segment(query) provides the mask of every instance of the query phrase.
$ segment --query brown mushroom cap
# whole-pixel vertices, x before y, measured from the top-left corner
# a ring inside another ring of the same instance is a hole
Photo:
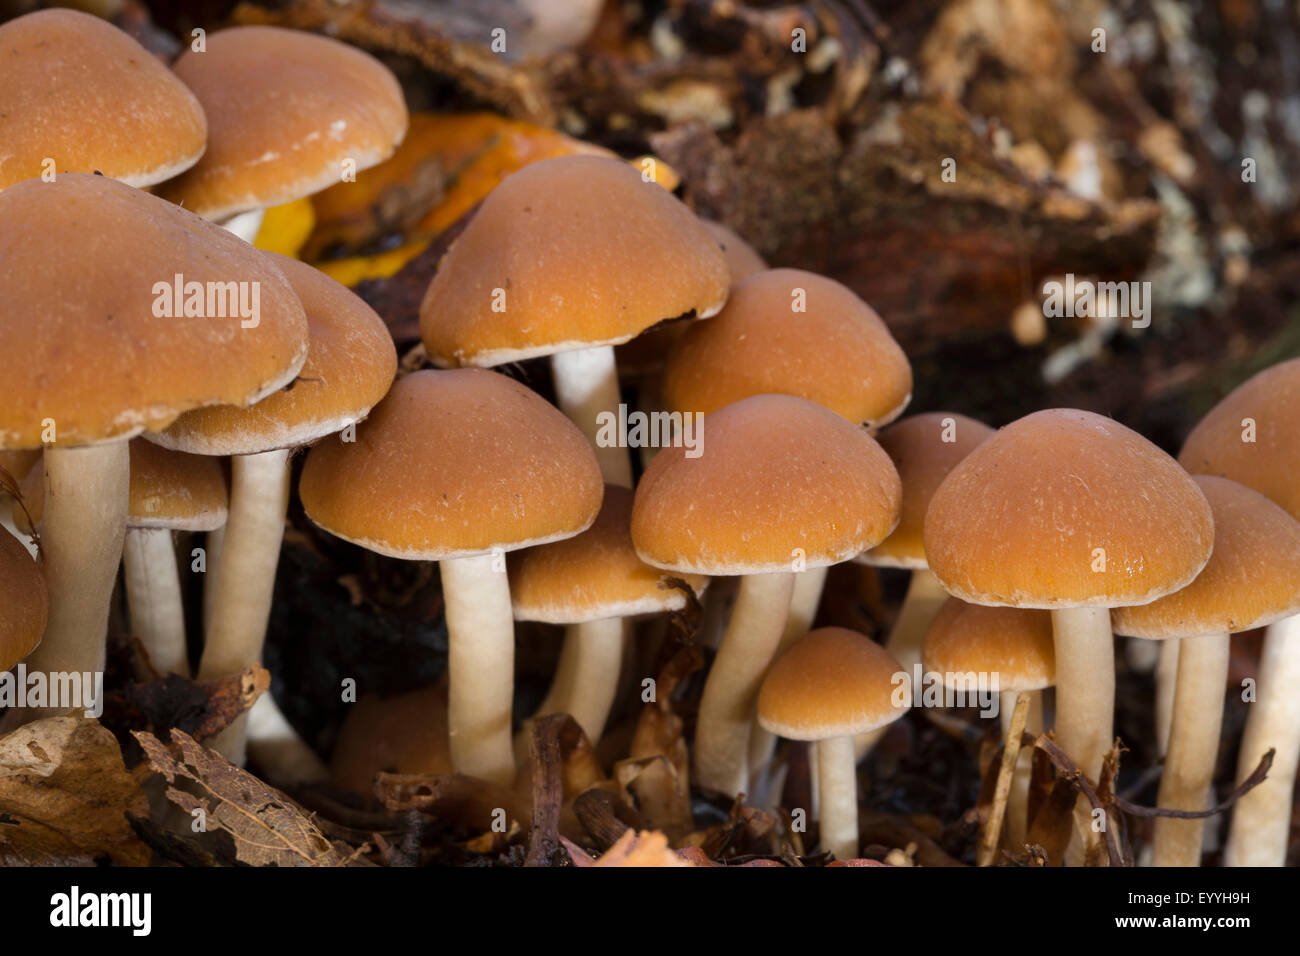
[[[383,320],[359,296],[313,267],[280,254],[266,253],[286,276],[306,311],[310,349],[296,381],[248,408],[216,406],[188,412],[150,439],[166,447],[203,455],[244,455],[309,444],[362,419],[387,392],[397,371],[396,348]]]
[[[168,69],[126,33],[96,17],[76,11],[51,9],[34,12],[0,24],[0,190],[44,173],[43,160],[53,159],[56,172],[98,172],[136,187],[161,182],[192,166],[204,152],[208,128],[198,100]]]
[[[902,482],[902,505],[899,523],[892,534],[878,545],[857,558],[861,563],[877,566],[917,569],[927,567],[923,537],[925,516],[934,493],[952,469],[995,430],[982,423],[957,413],[936,412],[912,416],[898,421],[879,434],[876,439],[893,461]]]
[[[44,443],[47,419],[53,420],[59,445],[74,446],[129,437],[168,426],[182,411],[210,404],[249,405],[293,380],[307,353],[307,321],[301,304],[284,276],[265,256],[223,229],[141,191],[100,175],[61,174],[56,182],[26,181],[0,192],[0,297],[7,318],[0,325],[0,382],[4,382],[4,399],[0,404],[0,448],[32,448]],[[260,296],[258,325],[244,328],[240,316],[160,316],[154,313],[179,274],[186,283],[248,283]]]
[[[130,479],[127,527],[193,531],[210,531],[224,526],[227,517],[228,495],[221,459],[167,450],[141,438],[130,441]],[[38,463],[28,474],[22,485],[24,501],[32,521],[39,524],[43,516],[43,463]],[[26,532],[30,527],[19,527]]]
[[[799,550],[808,569],[843,561],[881,541],[897,523],[901,496],[900,480],[886,454],[865,431],[813,402],[785,395],[760,395],[737,402],[707,416],[702,423],[702,455],[688,459],[685,447],[666,447],[650,463],[637,489],[631,523],[632,537],[641,559],[657,567],[700,574],[734,575],[791,570]]]
[[[879,317],[849,289],[832,280],[796,269],[773,269],[753,275],[735,287],[724,309],[709,322],[694,323],[675,343],[665,366],[662,384],[663,402],[670,410],[708,413],[751,395],[775,393],[794,395],[819,403],[855,423],[881,425],[897,417],[911,397],[912,377],[908,360]],[[800,289],[806,310],[792,311]]]
[[[1235,389],[1204,417],[1191,432],[1179,456],[1179,461],[1189,472],[1229,478],[1266,496],[1300,520],[1300,357],[1278,364],[1259,373]],[[1244,441],[1248,418],[1254,425],[1254,442]]]
[[[417,372],[399,379],[366,421],[358,426],[354,443],[331,439],[314,446],[306,458],[298,490],[308,517],[330,533],[381,554],[415,560],[439,560],[532,546],[576,535],[591,525],[600,508],[603,486],[593,450],[578,429],[554,407],[517,382],[493,372],[471,369]]]
[[[1055,651],[1051,613],[1044,610],[1003,607],[989,607],[967,603],[956,598],[949,598],[940,609],[925,636],[922,651],[924,671],[942,674],[946,685],[953,686],[952,676],[973,673],[994,673],[998,675],[998,689],[1003,692],[1033,691],[1053,686],[1055,682]]]
[[[364,695],[350,708],[340,730],[330,763],[331,775],[340,786],[367,799],[373,798],[375,777],[381,771],[405,774],[449,774],[453,772],[448,729],[448,688],[445,680],[433,685],[388,697]]]
[[[729,227],[719,222],[701,218],[700,223],[721,248],[728,265],[733,287],[752,275],[768,268],[767,264],[755,249]]]
[[[600,512],[589,530],[571,538],[512,554],[509,577],[516,619],[565,624],[678,610],[685,606],[686,596],[676,587],[660,587],[669,575],[641,561],[633,546],[630,531],[633,491],[617,485],[606,485]],[[707,578],[686,574],[686,581],[698,595],[707,583]]]
[[[40,568],[24,546],[5,529],[0,527],[0,673],[4,672],[31,653],[40,643],[48,618],[48,595],[45,580]]]
[[[932,498],[925,522],[924,543],[931,570],[951,593],[971,603],[1045,608],[1112,607],[1147,603],[1188,585],[1208,562],[1213,542],[1213,519],[1209,505],[1193,480],[1168,456],[1134,431],[1100,415],[1072,409],[1049,409],[1017,420],[988,438],[953,469]]]
[[[21,481],[41,459],[42,453],[40,448],[32,449],[8,450],[0,450],[0,468],[4,469],[13,478],[17,481]]]
[[[771,733],[792,740],[820,740],[863,733],[890,723],[904,715],[908,707],[895,705],[902,667],[888,651],[856,631],[828,626],[808,632],[774,662],[762,684],[757,703],[758,722]]]
[[[443,259],[420,307],[422,339],[434,364],[488,366],[574,349],[625,342],[656,323],[690,313],[713,315],[726,299],[731,275],[719,246],[685,205],[621,160],[573,154],[539,161],[514,172],[490,193]]]
[[[1117,634],[1152,639],[1177,638],[1217,635],[1262,627],[1300,611],[1300,524],[1270,499],[1231,480],[1209,476],[1198,476],[1194,479],[1209,502],[1214,516],[1214,550],[1207,565],[1194,581],[1179,591],[1144,606],[1119,608],[1112,612],[1113,627]]]
[[[160,195],[209,219],[222,220],[238,213],[306,197],[342,180],[345,160],[354,161],[357,173],[390,157],[405,136],[408,118],[402,90],[393,74],[378,60],[353,46],[311,33],[266,26],[243,26],[208,33],[205,52],[188,51],[174,64],[175,73],[194,92],[206,113],[209,126],[208,148],[198,165],[160,189]]]

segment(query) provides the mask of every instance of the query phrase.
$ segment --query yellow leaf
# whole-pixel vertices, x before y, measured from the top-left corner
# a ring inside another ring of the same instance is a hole
[[[316,221],[312,201],[307,197],[283,205],[267,209],[254,243],[257,248],[296,258],[314,229]]]

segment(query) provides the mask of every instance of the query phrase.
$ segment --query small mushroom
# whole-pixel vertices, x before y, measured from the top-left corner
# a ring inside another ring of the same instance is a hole
[[[203,51],[187,50],[174,64],[175,75],[195,94],[208,120],[207,150],[197,164],[158,189],[161,196],[227,228],[250,242],[256,237],[264,209],[311,195],[389,158],[407,133],[408,115],[400,85],[392,72],[375,58],[353,46],[313,33],[267,26],[240,26],[208,33]]]
[[[456,771],[509,785],[516,774],[511,737],[514,634],[505,552],[564,539],[585,531],[597,517],[603,490],[594,454],[577,428],[552,406],[517,382],[487,370],[418,371],[401,378],[356,432],[356,442],[328,440],[313,447],[304,465],[298,490],[309,519],[331,534],[378,553],[398,558],[440,562],[449,646],[449,730]]]
[[[856,858],[859,850],[858,808],[853,736],[879,728],[903,716],[911,704],[906,693],[898,696],[900,665],[886,650],[859,633],[842,628],[830,627],[814,630],[801,637],[773,663],[761,686],[757,703],[758,722],[768,731],[783,738],[815,742],[820,798],[820,846],[840,859]]]
[[[939,674],[946,688],[973,687],[971,677],[985,674],[995,681],[1000,694],[999,711],[1005,744],[1018,694],[1030,693],[1030,710],[1024,731],[1036,735],[1044,731],[1042,691],[1055,683],[1055,659],[1051,615],[1047,611],[1001,607],[983,607],[949,597],[925,633],[922,649],[923,666],[927,674]],[[1032,748],[1023,748],[1018,756],[1007,804],[1007,841],[1016,851],[1023,851],[1028,825],[1029,790],[1032,770]]]
[[[593,744],[600,739],[615,697],[621,664],[626,619],[683,609],[687,597],[677,588],[660,586],[667,575],[641,561],[634,548],[629,530],[634,497],[629,489],[607,484],[601,509],[594,524],[584,533],[562,541],[514,552],[509,570],[515,619],[568,625],[558,668],[549,692],[534,717],[563,712],[572,715]],[[697,595],[703,591],[708,578],[688,574],[684,578]]]

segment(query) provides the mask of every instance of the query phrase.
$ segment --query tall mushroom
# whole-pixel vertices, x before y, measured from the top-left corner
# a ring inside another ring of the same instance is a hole
[[[568,625],[559,665],[548,694],[534,716],[562,713],[571,714],[593,744],[599,740],[614,701],[622,659],[624,619],[682,609],[687,597],[679,590],[662,586],[665,574],[639,560],[629,533],[634,494],[628,489],[607,484],[601,509],[594,524],[581,535],[514,553],[509,570],[515,619]],[[684,578],[697,594],[703,591],[708,579],[694,574]]]
[[[224,525],[227,514],[226,481],[220,460],[172,452],[139,438],[130,441],[130,485],[123,562],[132,636],[141,642],[152,670],[189,676],[182,584],[173,537],[175,531],[206,532]],[[39,525],[43,511],[44,468],[38,463],[23,483],[24,497],[31,520]]]
[[[688,315],[702,318],[715,314],[727,299],[730,274],[720,247],[685,205],[620,159],[574,155],[541,160],[516,171],[491,192],[444,256],[420,307],[421,332],[428,354],[435,365],[490,367],[534,357],[550,356],[558,404],[594,445],[606,483],[632,487],[629,450],[620,442],[601,437],[604,414],[617,414],[620,398],[614,348],[661,321]]]
[[[504,552],[568,538],[589,528],[598,513],[603,489],[594,453],[576,427],[540,397],[513,380],[486,370],[418,371],[398,380],[385,400],[357,430],[356,442],[324,441],[310,451],[302,472],[299,493],[310,520],[330,533],[381,554],[411,560],[440,561],[448,632],[450,689],[449,724],[453,762],[458,771],[509,785],[515,772],[511,735],[514,647],[510,595]]]
[[[1114,646],[1108,608],[1147,603],[1190,584],[1209,559],[1213,541],[1213,517],[1203,493],[1177,463],[1138,434],[1103,416],[1078,410],[1051,409],[1020,418],[984,441],[955,467],[933,495],[925,520],[924,545],[931,569],[950,593],[974,604],[1048,609],[1052,611],[1057,675],[1055,730],[1061,746],[1083,773],[1096,781],[1113,742]],[[1092,828],[1080,810],[1078,836],[1093,843]]]
[[[1193,582],[1181,590],[1144,606],[1118,608],[1111,614],[1116,634],[1179,642],[1177,677],[1168,749],[1159,790],[1159,807],[1166,809],[1196,811],[1207,810],[1218,750],[1229,664],[1229,634],[1268,625],[1300,612],[1300,524],[1269,498],[1227,479],[1200,475],[1194,479],[1209,502],[1214,514],[1214,550],[1208,564]],[[1161,817],[1155,823],[1153,863],[1157,866],[1200,866],[1204,820]]]
[[[636,492],[632,517],[632,538],[642,561],[667,570],[704,575],[743,575],[735,607],[705,687],[697,725],[695,758],[700,785],[733,795],[747,785],[749,739],[758,687],[783,635],[797,568],[815,568],[843,561],[883,540],[896,525],[901,497],[900,481],[887,456],[865,431],[815,403],[788,395],[759,395],[729,405],[704,418],[702,455],[690,459],[681,448],[664,449],[650,464]]]
[[[1293,783],[1300,760],[1300,697],[1294,690],[1300,683],[1300,616],[1292,616],[1268,627],[1258,671],[1257,697],[1251,706],[1239,754],[1238,782],[1251,774],[1268,749],[1277,751],[1268,778],[1236,802],[1224,858],[1230,866],[1281,866],[1285,864],[1292,814]],[[1300,359],[1293,359],[1264,370],[1237,388],[1210,411],[1189,435],[1178,459],[1190,472],[1225,476],[1263,494],[1300,520],[1300,370]]]
[[[44,448],[45,500],[43,547],[52,607],[45,637],[29,663],[33,669],[55,672],[95,672],[103,669],[109,602],[121,556],[129,494],[128,438],[165,427],[184,411],[209,404],[249,405],[293,380],[307,353],[307,323],[302,307],[282,273],[258,252],[219,228],[150,195],[102,176],[62,173],[54,183],[31,179],[0,192],[0,297],[8,315],[0,327],[0,375],[8,399],[0,405],[0,448]],[[230,289],[242,289],[257,300],[256,317],[244,318],[228,299]]]
[[[175,62],[174,71],[200,101],[208,122],[208,149],[198,164],[160,188],[159,195],[229,229],[251,242],[257,233],[264,209],[304,197],[347,179],[391,156],[406,133],[408,116],[401,88],[390,69],[358,48],[317,34],[268,26],[240,26],[208,33],[203,51],[189,49]]]
[[[37,11],[0,24],[0,90],[5,91],[0,119],[0,191],[26,179],[68,172],[99,173],[137,187],[149,186],[179,174],[197,162],[205,149],[207,129],[204,113],[194,95],[160,62],[127,33],[96,17],[72,10],[51,9]]]
[[[282,270],[306,312],[309,347],[298,381],[249,408],[212,407],[187,413],[148,439],[171,449],[199,455],[231,456],[230,506],[220,551],[214,560],[216,577],[206,615],[205,640],[198,676],[205,681],[233,675],[260,660],[271,608],[289,495],[289,458],[292,451],[356,424],[388,391],[396,372],[396,349],[384,321],[360,298],[310,265],[273,253],[256,253]],[[244,761],[244,721],[242,717],[219,735],[212,745],[235,763]]]
[[[923,638],[922,661],[927,677],[938,674],[945,688],[973,690],[981,674],[996,680],[1004,745],[1019,693],[1030,694],[1030,711],[1024,731],[1036,735],[1044,730],[1042,691],[1055,683],[1055,659],[1051,616],[1047,611],[974,605],[949,597],[933,620]],[[1028,825],[1029,792],[1032,768],[1032,749],[1024,748],[1017,759],[1006,809],[1007,841],[1018,853],[1023,851]]]
[[[842,860],[858,857],[859,826],[853,737],[903,717],[910,702],[896,694],[900,665],[889,652],[863,635],[847,629],[830,627],[809,631],[775,660],[762,684],[757,703],[758,722],[769,732],[788,739],[814,741],[820,793],[820,846]]]

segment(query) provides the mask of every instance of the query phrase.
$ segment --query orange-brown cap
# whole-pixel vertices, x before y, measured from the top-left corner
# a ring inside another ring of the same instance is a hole
[[[130,441],[130,482],[127,527],[192,531],[211,531],[224,525],[227,517],[228,494],[221,459],[167,450],[141,438]],[[24,503],[33,522],[39,524],[43,516],[43,463],[38,463],[28,474],[22,485]],[[20,521],[20,530],[31,531],[24,521]]]
[[[21,449],[19,450],[0,450],[0,468],[4,469],[15,481],[21,481],[41,459],[42,453],[40,449]]]
[[[197,165],[159,190],[161,195],[209,219],[222,220],[239,213],[302,198],[341,181],[349,161],[354,174],[389,158],[406,134],[408,116],[400,84],[382,63],[355,47],[311,33],[266,26],[242,26],[207,34],[205,52],[187,51],[173,66],[177,75],[195,93],[207,116],[209,127],[208,149]]]
[[[164,181],[193,165],[204,152],[208,124],[195,96],[163,65],[129,35],[94,16],[70,10],[40,10],[0,26],[0,190],[46,173],[45,159],[53,160],[55,173],[95,171],[137,187]]]
[[[1209,560],[1214,535],[1211,509],[1197,486],[1172,458],[1133,431],[1103,416],[1072,409],[1049,409],[1019,419],[989,437],[953,469],[932,498],[925,521],[924,544],[930,568],[949,592],[972,603],[1047,608],[1126,606],[1150,602],[1189,584]]]
[[[1153,639],[1218,635],[1264,626],[1300,611],[1300,524],[1270,499],[1229,479],[1201,475],[1194,479],[1209,502],[1214,516],[1214,548],[1208,564],[1195,580],[1181,590],[1144,606],[1118,608],[1111,613],[1116,634]]]
[[[397,359],[394,343],[382,319],[358,296],[314,267],[275,253],[266,253],[283,272],[306,311],[310,349],[296,381],[248,408],[215,406],[186,413],[151,439],[166,447],[204,455],[243,455],[309,444],[362,419],[387,392],[396,373]]]
[[[40,568],[24,546],[6,530],[0,526],[0,674],[31,653],[40,643],[48,618],[48,595],[45,580]]]
[[[601,509],[593,525],[580,535],[547,545],[523,550],[512,555],[509,576],[516,619],[564,624],[677,610],[685,606],[686,596],[679,588],[659,586],[670,576],[640,560],[633,546],[629,527],[634,497],[631,490],[617,485],[606,485]],[[708,578],[687,574],[684,579],[698,595],[704,589]]]
[[[730,228],[722,223],[706,219],[700,219],[701,223],[721,248],[728,265],[733,286],[753,275],[768,268],[766,263],[756,250]]]
[[[902,482],[902,505],[899,523],[892,534],[877,546],[858,557],[859,561],[868,565],[914,569],[927,567],[923,537],[925,516],[932,496],[949,472],[994,431],[980,422],[956,413],[936,412],[912,416],[898,421],[876,437],[894,463]]]
[[[806,633],[772,664],[762,685],[757,706],[759,723],[771,733],[793,740],[820,740],[862,733],[888,724],[904,715],[910,702],[902,667],[888,651],[858,632],[829,626]]]
[[[897,523],[901,497],[900,479],[885,453],[865,431],[811,401],[786,395],[760,395],[737,402],[703,418],[697,457],[690,458],[686,447],[666,447],[650,463],[637,489],[631,523],[632,537],[641,559],[657,567],[700,574],[734,575],[819,567],[843,561],[881,541]]]
[[[331,757],[331,774],[338,785],[367,799],[373,797],[375,777],[380,771],[404,774],[445,774],[453,772],[448,727],[448,690],[446,681],[390,697],[363,695],[348,711]]]
[[[883,425],[899,415],[911,397],[912,377],[908,360],[879,317],[849,289],[832,280],[796,269],[773,269],[753,275],[734,288],[724,309],[710,322],[693,324],[675,343],[665,366],[662,384],[663,402],[671,410],[709,413],[725,405],[756,394],[777,393],[794,395],[817,402],[855,423]]]
[[[1217,475],[1234,480],[1265,495],[1300,520],[1300,357],[1266,369],[1239,386],[1208,413],[1189,435],[1179,456],[1180,463],[1191,473]]]
[[[426,348],[434,364],[488,366],[585,347],[625,342],[656,323],[692,312],[701,317],[714,314],[726,300],[730,279],[727,263],[717,243],[684,204],[621,160],[595,156],[573,155],[542,160],[516,171],[492,191],[444,257],[421,305],[421,331]]]
[[[379,553],[414,560],[436,560],[511,550],[569,537],[589,528],[599,511],[603,488],[595,453],[575,425],[537,395],[512,379],[486,370],[418,371],[398,380],[349,443],[334,438],[316,445],[307,456],[298,490],[308,517],[332,534]]]
[[[924,638],[922,656],[925,671],[942,675],[945,686],[955,686],[969,673],[997,674],[997,688],[1004,692],[1033,691],[1053,686],[1055,682],[1055,656],[1052,617],[1047,610],[973,605],[956,598],[949,598],[940,609]]]
[[[223,229],[144,192],[102,176],[62,173],[55,182],[27,181],[0,192],[0,298],[6,317],[0,324],[0,377],[5,393],[0,405],[0,448],[36,447],[51,438],[70,447],[127,437],[168,426],[181,412],[211,404],[249,405],[293,380],[307,354],[307,320],[300,303],[282,272],[261,253]],[[251,318],[241,318],[241,296]]]

